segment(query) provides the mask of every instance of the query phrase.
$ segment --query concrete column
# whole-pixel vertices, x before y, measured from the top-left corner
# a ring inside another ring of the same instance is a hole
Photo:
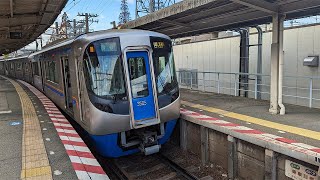
[[[208,145],[209,143],[209,139],[208,128],[207,128],[203,126],[200,127],[201,135],[201,160],[203,165],[207,164],[209,160],[209,149]]]
[[[265,180],[276,180],[277,178],[277,160],[275,152],[271,150],[267,149],[265,149]]]
[[[228,135],[227,140],[228,138],[228,179],[233,180],[237,178],[237,168],[238,164],[237,149],[237,142],[236,138],[232,137],[233,136]]]
[[[186,149],[187,151],[187,132],[186,132],[187,130],[186,121],[180,118],[180,145],[181,149],[185,151]]]
[[[269,112],[275,114],[279,112],[278,104],[279,90],[278,92],[279,78],[279,62],[280,54],[283,50],[282,48],[280,51],[280,44],[283,43],[283,36],[281,36],[281,34],[283,30],[283,23],[284,19],[282,15],[278,14],[274,14],[273,17],[272,37],[271,54],[271,68],[270,89],[270,107]]]

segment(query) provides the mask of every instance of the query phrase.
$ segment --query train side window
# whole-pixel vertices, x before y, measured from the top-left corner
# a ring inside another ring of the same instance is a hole
[[[25,70],[27,73],[29,70],[28,63],[26,63],[24,64]]]
[[[0,63],[0,70],[3,70],[3,63]]]
[[[16,69],[17,71],[21,71],[22,67],[21,63],[17,62],[16,65]]]
[[[14,68],[14,63],[10,63],[10,69],[13,70]]]
[[[50,61],[52,62],[47,62],[47,67],[46,65],[47,69],[47,80],[51,81],[55,83],[57,83],[56,72],[56,65],[55,61]]]
[[[33,74],[39,76],[39,70],[38,63],[37,62],[33,62],[32,64],[33,70]]]

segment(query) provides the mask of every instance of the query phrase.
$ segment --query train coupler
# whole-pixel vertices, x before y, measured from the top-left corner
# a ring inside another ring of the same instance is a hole
[[[157,132],[149,132],[148,133],[144,133],[142,137],[141,138],[140,150],[146,155],[150,155],[156,153],[160,151],[161,145],[158,144]]]

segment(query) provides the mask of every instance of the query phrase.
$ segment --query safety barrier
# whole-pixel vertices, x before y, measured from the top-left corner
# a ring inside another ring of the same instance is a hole
[[[263,99],[268,100],[270,95],[270,75],[249,73],[237,73],[215,72],[201,72],[193,70],[181,70],[177,71],[178,79],[181,88],[185,88],[207,92],[214,92],[220,94],[227,94],[237,96],[242,96],[249,97],[257,99]],[[286,103],[307,106],[311,108],[313,107],[320,108],[320,77],[304,76],[284,76],[283,96]]]

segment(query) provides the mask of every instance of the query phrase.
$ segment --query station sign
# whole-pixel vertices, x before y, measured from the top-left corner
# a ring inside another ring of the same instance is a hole
[[[289,160],[286,160],[285,163],[285,174],[286,176],[295,180],[318,180],[318,173],[317,171],[310,168],[294,162]]]
[[[22,39],[22,32],[10,32],[10,39]]]

